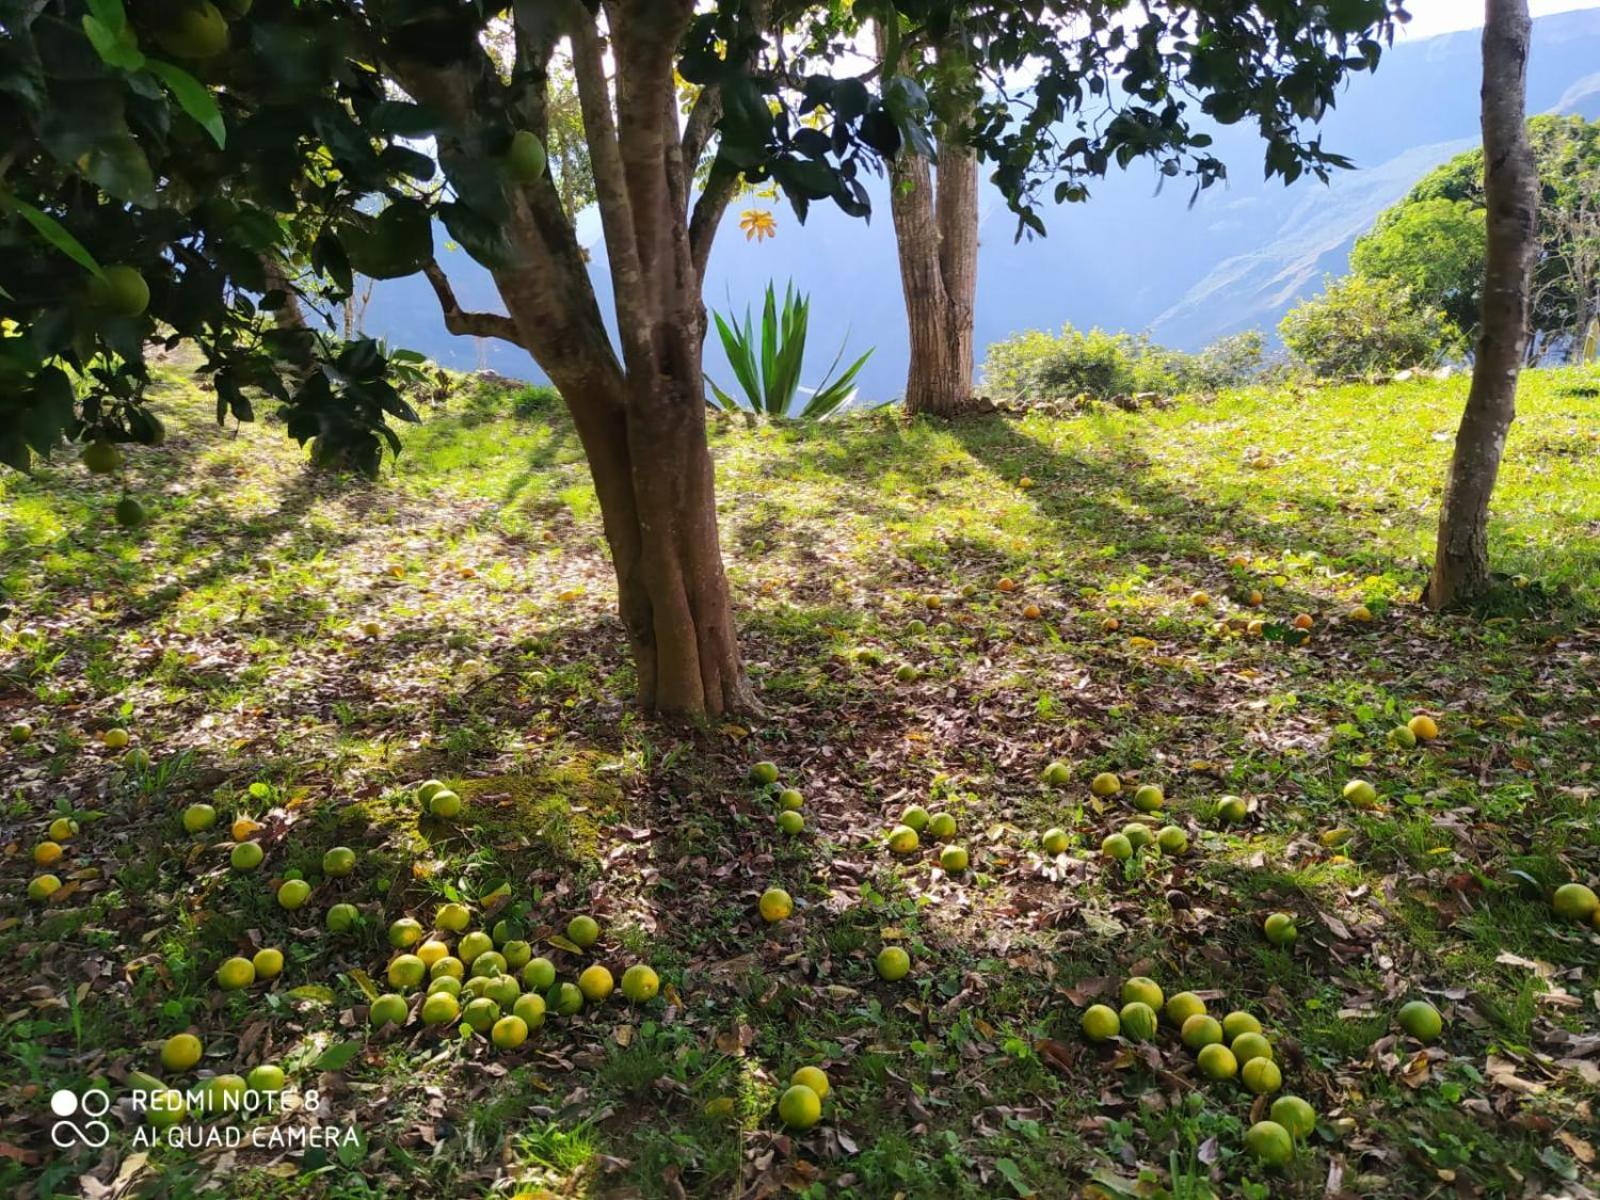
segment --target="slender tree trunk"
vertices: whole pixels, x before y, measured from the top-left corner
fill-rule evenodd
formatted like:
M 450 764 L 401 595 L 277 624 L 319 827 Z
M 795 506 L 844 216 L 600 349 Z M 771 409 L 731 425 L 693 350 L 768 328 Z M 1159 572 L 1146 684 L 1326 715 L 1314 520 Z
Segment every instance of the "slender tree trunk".
M 1535 252 L 1538 177 L 1525 126 L 1526 87 L 1531 25 L 1527 0 L 1488 0 L 1483 45 L 1482 116 L 1487 216 L 1487 254 L 1481 325 L 1469 395 L 1458 432 L 1440 514 L 1435 561 L 1423 599 L 1435 610 L 1465 603 L 1486 590 L 1490 581 L 1487 541 L 1490 502 L 1515 407 L 1516 387 L 1528 341 L 1530 276 Z

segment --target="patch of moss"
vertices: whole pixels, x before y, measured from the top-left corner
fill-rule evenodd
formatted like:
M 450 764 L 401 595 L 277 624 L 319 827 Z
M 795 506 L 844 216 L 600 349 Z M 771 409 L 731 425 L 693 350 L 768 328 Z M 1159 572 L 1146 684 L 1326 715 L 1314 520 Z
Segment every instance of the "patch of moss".
M 502 840 L 519 840 L 525 846 L 538 848 L 571 864 L 598 861 L 602 829 L 622 816 L 623 793 L 616 779 L 602 772 L 609 759 L 595 752 L 581 752 L 535 773 L 447 781 L 465 801 L 464 813 L 474 824 Z

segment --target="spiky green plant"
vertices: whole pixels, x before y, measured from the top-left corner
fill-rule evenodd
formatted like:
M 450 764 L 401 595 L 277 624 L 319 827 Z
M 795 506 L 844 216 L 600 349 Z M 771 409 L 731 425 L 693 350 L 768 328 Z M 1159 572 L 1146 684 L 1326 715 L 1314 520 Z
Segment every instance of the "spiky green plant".
M 745 401 L 741 402 L 707 378 L 716 405 L 726 411 L 749 410 L 771 416 L 786 416 L 804 420 L 823 420 L 839 409 L 853 394 L 853 381 L 873 351 L 869 348 L 836 379 L 831 378 L 844 354 L 843 344 L 821 383 L 796 411 L 809 321 L 809 297 L 797 293 L 790 281 L 780 310 L 773 284 L 768 284 L 759 332 L 754 327 L 748 307 L 742 326 L 714 313 L 719 336 Z

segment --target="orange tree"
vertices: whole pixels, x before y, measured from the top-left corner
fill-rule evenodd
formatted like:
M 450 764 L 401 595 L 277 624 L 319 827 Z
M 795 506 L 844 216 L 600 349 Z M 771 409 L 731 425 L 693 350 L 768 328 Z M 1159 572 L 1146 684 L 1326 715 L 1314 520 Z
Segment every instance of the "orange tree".
M 367 340 L 341 345 L 301 323 L 271 320 L 294 288 L 336 301 L 356 271 L 380 279 L 423 273 L 451 332 L 504 339 L 528 350 L 560 390 L 589 459 L 644 707 L 653 711 L 712 715 L 750 703 L 721 556 L 704 415 L 702 277 L 727 203 L 743 183 L 776 181 L 801 217 L 818 200 L 867 215 L 866 173 L 929 144 L 929 96 L 910 74 L 863 69 L 836 4 L 724 0 L 139 0 L 0 0 L 0 458 L 14 467 L 75 442 L 91 469 L 114 468 L 123 444 L 159 440 L 161 426 L 143 402 L 148 346 L 185 340 L 200 347 L 222 418 L 249 419 L 263 398 L 280 406 L 290 434 L 375 471 L 396 422 L 416 419 L 395 384 L 406 363 Z M 872 0 L 910 43 L 940 44 L 962 23 L 982 29 L 973 50 L 1028 81 L 1028 99 L 1004 96 L 980 108 L 970 136 L 1019 214 L 1032 226 L 1045 179 L 1061 177 L 1059 198 L 1074 198 L 1083 171 L 1148 154 L 1171 174 L 1191 151 L 1202 180 L 1214 171 L 1187 116 L 1190 95 L 1215 119 L 1259 121 L 1274 169 L 1289 175 L 1338 161 L 1299 133 L 1352 63 L 1375 58 L 1377 43 L 1333 36 L 1387 14 L 1386 0 L 1211 0 L 1135 5 L 1126 0 Z M 574 79 L 616 304 L 612 337 L 546 155 L 555 78 Z M 492 273 L 505 313 L 463 312 L 435 256 L 434 221 Z

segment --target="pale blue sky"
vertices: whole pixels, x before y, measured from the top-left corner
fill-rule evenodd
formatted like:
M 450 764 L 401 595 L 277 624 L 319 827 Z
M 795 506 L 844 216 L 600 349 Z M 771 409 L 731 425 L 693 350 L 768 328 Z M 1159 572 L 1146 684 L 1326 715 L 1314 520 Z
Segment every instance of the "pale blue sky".
M 1406 7 L 1414 18 L 1402 35 L 1410 38 L 1431 36 L 1435 34 L 1482 26 L 1484 14 L 1484 3 L 1480 0 L 1407 0 Z M 1530 9 L 1535 18 L 1546 15 L 1579 9 L 1600 8 L 1600 0 L 1531 0 Z

